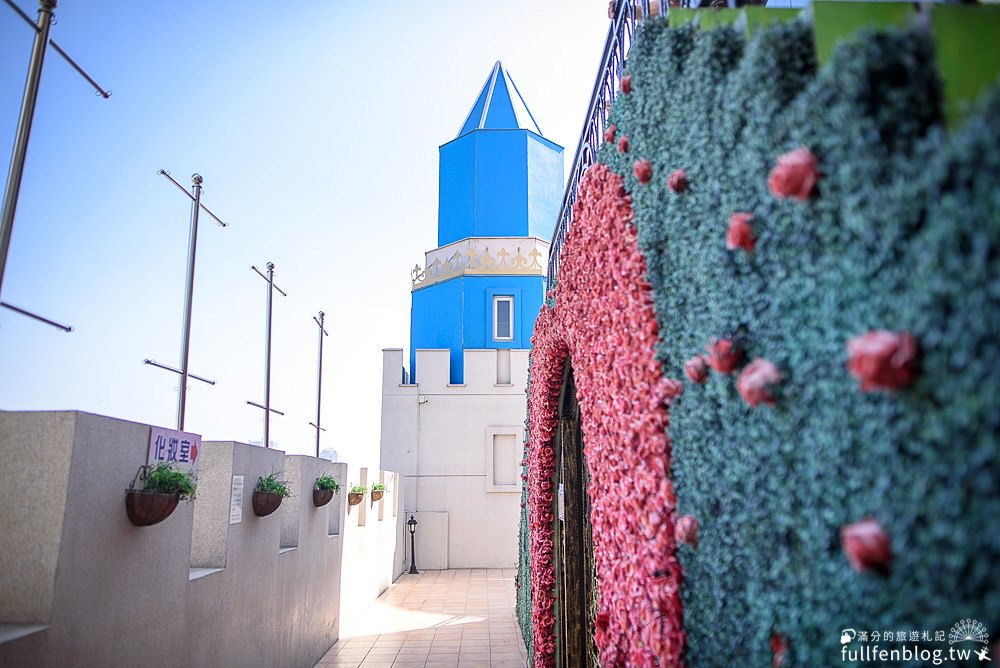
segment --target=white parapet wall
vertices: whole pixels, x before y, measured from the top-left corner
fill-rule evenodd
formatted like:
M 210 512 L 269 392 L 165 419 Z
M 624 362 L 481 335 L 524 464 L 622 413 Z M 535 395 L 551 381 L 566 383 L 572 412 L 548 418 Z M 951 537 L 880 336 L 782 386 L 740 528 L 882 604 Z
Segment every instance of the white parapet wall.
M 416 350 L 416 359 L 422 375 L 420 384 L 402 384 L 403 352 L 400 348 L 383 350 L 381 466 L 401 472 L 409 480 L 406 507 L 420 523 L 415 537 L 418 568 L 512 568 L 517 562 L 519 508 L 521 487 L 520 462 L 522 458 L 526 397 L 528 350 L 464 350 L 465 384 L 450 384 L 449 350 Z
M 151 426 L 78 412 L 0 412 L 0 483 L 9 495 L 0 519 L 0 666 L 313 666 L 338 638 L 347 607 L 341 599 L 349 592 L 351 611 L 367 606 L 402 571 L 402 477 L 389 471 L 372 471 L 369 478 L 384 481 L 393 492 L 372 505 L 366 495 L 367 521 L 358 523 L 357 506 L 347 515 L 348 465 L 232 442 L 204 442 L 201 450 L 196 501 L 180 504 L 168 519 L 151 527 L 133 527 L 125 512 L 125 491 L 148 452 Z M 258 477 L 280 471 L 294 492 L 272 515 L 257 518 L 252 509 L 252 489 Z M 312 499 L 312 483 L 319 475 L 333 475 L 343 487 L 330 504 L 316 509 Z M 243 476 L 245 490 L 241 504 L 232 504 L 233 476 Z

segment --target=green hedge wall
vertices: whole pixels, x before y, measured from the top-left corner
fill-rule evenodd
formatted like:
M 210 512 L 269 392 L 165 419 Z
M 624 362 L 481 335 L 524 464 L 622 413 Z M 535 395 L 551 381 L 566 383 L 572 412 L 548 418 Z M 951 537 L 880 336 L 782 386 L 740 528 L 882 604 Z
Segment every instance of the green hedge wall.
M 641 30 L 627 64 L 634 91 L 615 102 L 611 120 L 632 145 L 624 156 L 608 143 L 599 158 L 627 179 L 662 332 L 658 352 L 668 376 L 684 379 L 683 364 L 715 337 L 740 337 L 750 358 L 761 356 L 774 362 L 785 375 L 775 408 L 749 408 L 736 391 L 734 377 L 713 373 L 705 385 L 689 384 L 669 412 L 678 513 L 696 516 L 701 526 L 697 548 L 681 545 L 687 661 L 692 666 L 764 666 L 772 661 L 771 637 L 778 632 L 789 640 L 784 665 L 840 665 L 839 629 L 946 631 L 961 618 L 977 618 L 995 635 L 1000 631 L 1000 253 L 1000 89 L 994 89 L 981 110 L 950 135 L 943 130 L 932 37 L 920 29 L 861 33 L 817 72 L 810 25 L 800 20 L 759 29 L 751 37 L 727 27 L 703 31 L 650 20 Z M 845 368 L 847 339 L 873 329 L 910 330 L 921 343 L 921 372 L 913 386 L 894 393 L 863 393 Z M 852 571 L 840 547 L 839 527 L 871 515 L 891 534 L 894 562 L 886 577 Z M 775 199 L 766 186 L 775 157 L 803 144 L 817 155 L 823 175 L 816 196 L 804 203 Z M 728 217 L 737 210 L 754 213 L 755 253 L 724 248 Z M 666 176 L 677 167 L 686 169 L 691 188 L 682 194 L 669 191 Z M 632 164 L 642 157 L 653 163 L 653 181 L 640 186 Z
M 528 484 L 522 484 L 520 512 L 519 519 L 519 559 L 515 584 L 516 588 L 516 613 L 528 657 L 534 657 L 534 646 L 532 628 L 532 599 L 530 571 L 531 567 L 530 552 L 530 528 L 528 514 Z M 522 480 L 526 480 L 528 472 L 527 455 L 529 426 L 526 418 L 524 439 L 525 459 L 521 465 L 521 472 Z M 529 377 L 528 382 L 530 387 L 530 357 L 529 360 Z

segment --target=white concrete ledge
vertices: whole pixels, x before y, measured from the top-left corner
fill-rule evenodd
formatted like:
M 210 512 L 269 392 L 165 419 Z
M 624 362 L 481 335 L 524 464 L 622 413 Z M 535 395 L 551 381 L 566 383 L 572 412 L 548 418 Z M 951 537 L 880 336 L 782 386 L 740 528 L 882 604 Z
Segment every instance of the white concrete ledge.
M 193 581 L 207 576 L 216 573 L 224 572 L 225 568 L 191 568 L 189 572 L 189 581 Z

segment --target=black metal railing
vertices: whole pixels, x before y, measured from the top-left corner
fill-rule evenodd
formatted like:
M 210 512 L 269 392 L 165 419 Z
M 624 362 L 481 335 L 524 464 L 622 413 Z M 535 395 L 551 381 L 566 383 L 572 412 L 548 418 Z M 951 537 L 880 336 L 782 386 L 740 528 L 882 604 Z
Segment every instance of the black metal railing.
M 554 288 L 557 279 L 561 247 L 572 223 L 572 212 L 580 181 L 587 168 L 593 164 L 607 128 L 610 108 L 620 89 L 621 75 L 626 57 L 632 44 L 637 26 L 647 17 L 665 15 L 667 2 L 654 0 L 618 0 L 610 26 L 589 106 L 567 183 L 561 208 L 551 243 L 548 264 L 548 290 Z

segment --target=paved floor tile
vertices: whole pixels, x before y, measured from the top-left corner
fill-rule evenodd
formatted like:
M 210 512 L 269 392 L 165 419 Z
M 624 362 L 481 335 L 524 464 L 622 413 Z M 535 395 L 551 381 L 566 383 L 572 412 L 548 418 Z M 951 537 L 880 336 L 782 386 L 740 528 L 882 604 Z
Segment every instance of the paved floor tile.
M 425 668 L 524 667 L 526 654 L 514 612 L 516 597 L 513 581 L 517 569 L 457 569 L 446 571 L 425 571 L 418 575 L 404 574 L 392 585 L 353 623 L 342 631 L 342 637 L 316 666 L 349 666 L 353 668 L 403 667 L 408 666 Z

